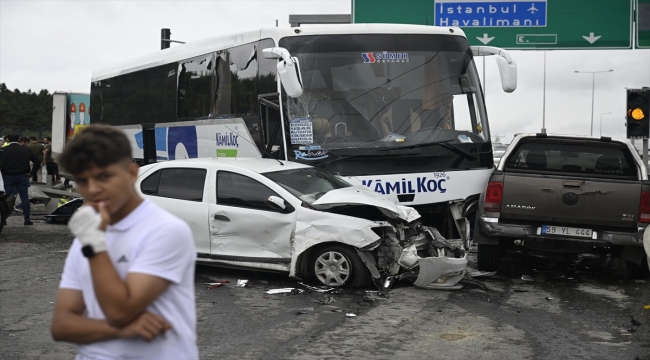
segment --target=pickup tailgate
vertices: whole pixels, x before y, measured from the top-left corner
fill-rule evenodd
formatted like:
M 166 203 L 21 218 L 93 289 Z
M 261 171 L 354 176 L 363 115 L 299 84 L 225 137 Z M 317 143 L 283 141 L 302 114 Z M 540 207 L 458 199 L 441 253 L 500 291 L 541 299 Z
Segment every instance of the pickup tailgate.
M 638 177 L 638 171 L 636 161 L 626 144 L 593 140 L 584 140 L 549 138 L 525 138 L 517 145 L 504 164 L 503 189 L 501 209 L 501 218 L 535 221 L 539 224 L 563 224 L 569 226 L 582 227 L 586 226 L 636 228 L 637 224 L 642 187 L 642 182 Z
M 538 221 L 553 224 L 574 224 L 578 226 L 585 225 L 636 228 L 637 224 L 641 190 L 641 183 L 637 181 L 618 181 L 614 182 L 597 179 L 567 179 L 566 177 L 536 176 L 508 173 L 504 178 L 504 182 L 501 215 L 502 219 L 514 219 Z

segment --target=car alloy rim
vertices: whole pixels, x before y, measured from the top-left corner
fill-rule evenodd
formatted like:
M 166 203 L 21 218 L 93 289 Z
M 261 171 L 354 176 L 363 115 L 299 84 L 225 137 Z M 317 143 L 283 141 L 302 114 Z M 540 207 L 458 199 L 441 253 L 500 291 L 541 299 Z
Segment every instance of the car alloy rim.
M 315 273 L 319 281 L 325 285 L 330 286 L 341 286 L 346 283 L 350 275 L 350 262 L 343 254 L 333 251 L 322 253 L 315 261 Z

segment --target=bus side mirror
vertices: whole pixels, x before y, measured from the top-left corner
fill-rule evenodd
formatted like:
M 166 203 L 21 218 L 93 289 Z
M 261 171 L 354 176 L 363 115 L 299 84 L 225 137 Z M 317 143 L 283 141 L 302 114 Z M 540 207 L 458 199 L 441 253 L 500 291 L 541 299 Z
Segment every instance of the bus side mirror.
M 273 48 L 267 48 L 262 50 L 264 57 L 268 59 L 278 59 L 280 60 L 277 65 L 277 73 L 288 96 L 295 98 L 301 96 L 303 92 L 303 84 L 299 66 L 299 61 L 296 57 L 292 57 L 286 48 L 276 47 Z
M 506 50 L 489 46 L 470 46 L 474 56 L 482 56 L 497 55 L 496 59 L 499 70 L 503 90 L 509 93 L 513 92 L 517 86 L 517 67 L 516 62 L 512 59 L 510 55 Z

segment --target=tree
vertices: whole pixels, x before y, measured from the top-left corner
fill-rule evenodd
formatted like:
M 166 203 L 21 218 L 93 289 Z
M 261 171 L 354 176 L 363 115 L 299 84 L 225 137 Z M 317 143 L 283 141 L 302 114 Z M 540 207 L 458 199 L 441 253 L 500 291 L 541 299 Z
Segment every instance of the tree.
M 32 92 L 29 88 L 27 92 L 21 92 L 19 89 L 9 90 L 5 83 L 0 83 L 0 127 L 3 125 L 2 135 L 12 132 L 17 133 L 22 133 L 23 136 L 39 135 L 39 130 L 45 127 L 45 133 L 51 133 L 52 113 L 52 96 L 47 89 L 41 89 L 38 93 Z

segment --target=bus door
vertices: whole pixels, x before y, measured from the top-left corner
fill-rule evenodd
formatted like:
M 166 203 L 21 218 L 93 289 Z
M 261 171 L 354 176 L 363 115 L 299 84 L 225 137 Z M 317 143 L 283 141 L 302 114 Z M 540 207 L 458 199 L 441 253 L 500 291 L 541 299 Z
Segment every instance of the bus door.
M 279 102 L 279 96 L 276 92 L 269 94 L 262 94 L 258 96 L 261 131 L 263 145 L 262 152 L 264 157 L 271 157 L 277 159 L 285 160 L 282 137 L 280 109 Z

